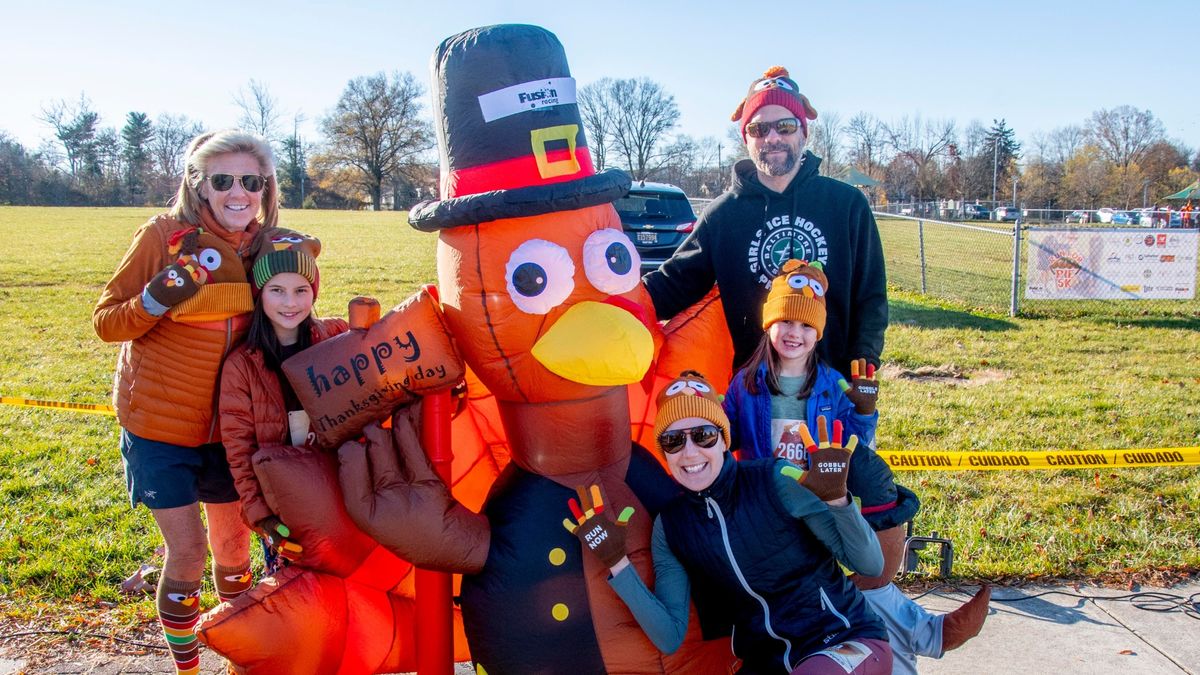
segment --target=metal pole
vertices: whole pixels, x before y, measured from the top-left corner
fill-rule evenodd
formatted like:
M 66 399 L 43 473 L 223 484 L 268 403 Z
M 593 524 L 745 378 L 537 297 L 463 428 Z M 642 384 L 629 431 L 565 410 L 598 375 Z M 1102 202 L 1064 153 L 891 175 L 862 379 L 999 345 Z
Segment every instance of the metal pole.
M 918 220 L 919 253 L 920 257 L 921 285 L 921 292 L 923 295 L 927 294 L 926 265 L 926 261 L 923 232 L 923 220 Z
M 454 667 L 453 648 L 452 580 L 451 574 L 417 568 L 415 573 L 416 609 L 415 643 L 416 648 L 416 668 L 418 675 L 452 675 Z M 450 442 L 450 423 L 453 406 L 448 390 L 426 395 L 422 400 L 420 440 L 435 471 L 448 487 L 451 483 L 451 466 L 453 454 Z
M 997 179 L 998 173 L 998 145 L 999 137 L 997 136 L 994 140 L 994 164 L 993 179 L 992 202 L 992 208 L 994 209 L 996 205 Z
M 1018 296 L 1019 282 L 1020 260 L 1021 224 L 1020 217 L 1018 213 L 1018 218 L 1014 225 L 1013 246 L 1013 258 L 1012 277 L 1010 299 L 1010 317 L 1016 317 L 1018 310 Z

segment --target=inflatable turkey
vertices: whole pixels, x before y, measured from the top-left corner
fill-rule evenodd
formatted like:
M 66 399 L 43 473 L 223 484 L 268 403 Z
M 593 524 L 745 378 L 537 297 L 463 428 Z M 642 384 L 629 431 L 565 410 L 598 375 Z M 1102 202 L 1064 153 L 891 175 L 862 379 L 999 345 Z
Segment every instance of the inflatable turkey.
M 639 255 L 623 231 L 612 203 L 625 195 L 631 182 L 622 171 L 594 171 L 563 49 L 554 35 L 536 26 L 499 25 L 468 31 L 444 40 L 433 57 L 434 111 L 441 161 L 441 200 L 415 206 L 408 219 L 416 229 L 438 233 L 438 289 L 446 322 L 470 371 L 467 391 L 484 387 L 495 398 L 479 400 L 453 428 L 456 455 L 464 442 L 503 443 L 512 459 L 490 490 L 480 518 L 438 519 L 439 509 L 413 507 L 415 484 L 371 478 L 407 473 L 392 466 L 397 451 L 409 465 L 422 459 L 402 421 L 375 442 L 342 446 L 342 482 L 350 514 L 361 527 L 400 556 L 423 566 L 432 555 L 440 566 L 462 572 L 461 607 L 469 647 L 479 673 L 727 673 L 733 660 L 727 641 L 701 643 L 696 620 L 682 649 L 670 656 L 659 654 L 607 582 L 608 572 L 561 524 L 576 486 L 599 484 L 611 502 L 635 507 L 626 551 L 640 574 L 652 586 L 653 572 L 649 549 L 652 519 L 677 489 L 654 456 L 632 441 L 629 387 L 645 389 L 660 334 L 640 278 Z M 499 419 L 501 438 L 488 419 Z M 428 551 L 432 539 L 445 550 Z

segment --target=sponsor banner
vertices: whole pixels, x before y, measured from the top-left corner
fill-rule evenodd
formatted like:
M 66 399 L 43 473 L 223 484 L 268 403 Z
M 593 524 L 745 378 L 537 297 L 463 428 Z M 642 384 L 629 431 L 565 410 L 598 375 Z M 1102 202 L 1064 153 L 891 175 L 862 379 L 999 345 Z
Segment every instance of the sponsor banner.
M 576 103 L 576 84 L 574 79 L 570 77 L 550 78 L 523 83 L 478 96 L 484 122 L 488 122 L 524 112 L 549 107 Z
M 54 401 L 32 399 L 17 397 L 0 396 L 0 404 L 22 407 L 48 408 L 74 411 L 112 416 L 116 416 L 112 405 L 102 404 L 88 404 Z
M 972 470 L 1033 470 L 1056 469 L 1090 469 L 1124 467 L 1185 466 L 1200 465 L 1200 447 L 1183 448 L 1132 449 L 1075 451 L 959 452 L 930 452 L 926 451 L 878 452 L 894 471 L 917 470 L 953 471 Z
M 1033 300 L 1085 299 L 1193 299 L 1196 295 L 1197 250 L 1200 239 L 1196 230 L 1068 229 L 1060 230 L 1038 228 L 1028 230 L 1028 245 L 1025 298 Z

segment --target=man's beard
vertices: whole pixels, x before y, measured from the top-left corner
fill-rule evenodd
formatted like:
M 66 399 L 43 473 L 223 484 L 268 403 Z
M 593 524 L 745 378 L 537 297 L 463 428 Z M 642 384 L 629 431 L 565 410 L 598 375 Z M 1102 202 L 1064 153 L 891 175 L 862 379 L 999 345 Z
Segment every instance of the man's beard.
M 770 176 L 785 176 L 797 166 L 797 155 L 787 143 L 774 143 L 765 146 L 759 150 L 758 155 L 755 159 L 755 164 L 758 170 Z M 785 152 L 783 157 L 768 158 L 768 154 L 774 152 Z

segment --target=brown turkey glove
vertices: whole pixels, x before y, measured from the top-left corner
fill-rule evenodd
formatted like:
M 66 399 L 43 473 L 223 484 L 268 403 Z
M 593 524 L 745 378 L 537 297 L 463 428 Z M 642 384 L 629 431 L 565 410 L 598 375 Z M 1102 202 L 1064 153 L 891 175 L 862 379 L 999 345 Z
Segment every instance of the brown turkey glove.
M 839 379 L 839 386 L 854 405 L 857 413 L 864 415 L 870 415 L 875 412 L 879 390 L 879 383 L 875 376 L 875 366 L 867 362 L 865 358 L 861 358 L 851 361 L 851 383 L 847 383 L 845 379 Z
M 152 278 L 145 288 L 146 292 L 158 303 L 169 308 L 177 305 L 193 296 L 199 291 L 205 277 L 203 268 L 194 262 L 190 261 L 185 263 L 177 262 L 168 266 Z
M 419 567 L 439 571 L 477 573 L 486 561 L 490 543 L 490 528 L 485 516 L 474 513 L 454 500 L 449 490 L 435 472 L 420 444 L 416 420 L 419 406 L 412 404 L 393 413 L 391 429 L 385 429 L 376 421 L 364 427 L 365 442 L 351 441 L 342 444 L 338 452 L 338 476 L 347 510 L 351 518 L 360 528 L 390 551 Z
M 296 562 L 303 552 L 303 547 L 291 539 L 290 529 L 276 516 L 272 515 L 261 519 L 256 525 L 256 529 L 266 542 L 268 546 L 281 557 L 290 562 Z
M 817 420 L 819 442 L 814 440 L 806 424 L 801 422 L 800 433 L 806 447 L 808 465 L 806 470 L 792 466 L 784 467 L 782 473 L 795 479 L 823 501 L 835 501 L 847 495 L 846 483 L 851 455 L 858 443 L 858 437 L 852 434 L 844 447 L 842 443 L 843 426 L 840 420 L 834 420 L 832 442 L 830 438 L 825 416 L 819 416 Z
M 168 253 L 178 256 L 175 262 L 165 268 L 152 278 L 145 288 L 146 292 L 158 303 L 169 308 L 181 303 L 196 294 L 207 280 L 208 272 L 196 259 L 195 254 L 199 239 L 200 228 L 192 227 L 174 232 L 168 240 Z
M 566 529 L 580 539 L 585 548 L 597 556 L 605 567 L 612 568 L 625 557 L 626 525 L 636 510 L 630 506 L 625 507 L 614 522 L 604 514 L 606 510 L 602 491 L 599 485 L 592 485 L 588 491 L 582 486 L 576 487 L 579 497 L 578 503 L 573 497 L 567 501 L 575 520 L 564 519 L 563 524 Z

